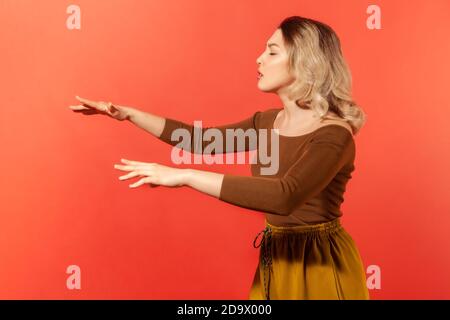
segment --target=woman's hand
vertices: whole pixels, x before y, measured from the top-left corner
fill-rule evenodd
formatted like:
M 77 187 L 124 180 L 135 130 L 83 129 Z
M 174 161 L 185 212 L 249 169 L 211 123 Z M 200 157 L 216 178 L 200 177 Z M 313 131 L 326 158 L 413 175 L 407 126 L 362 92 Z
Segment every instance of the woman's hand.
M 129 171 L 130 173 L 119 177 L 119 180 L 124 180 L 138 176 L 143 177 L 138 181 L 128 186 L 131 187 L 137 187 L 147 183 L 157 185 L 161 185 L 169 187 L 176 187 L 183 186 L 186 182 L 187 177 L 189 173 L 189 169 L 181 169 L 173 168 L 155 163 L 148 163 L 121 159 L 124 165 L 115 164 L 114 168 L 124 171 Z
M 107 115 L 117 120 L 121 121 L 127 119 L 128 116 L 126 112 L 126 109 L 120 106 L 114 105 L 110 102 L 99 101 L 99 102 L 89 100 L 76 96 L 76 98 L 83 104 L 81 105 L 69 106 L 69 108 L 76 112 L 80 112 L 86 115 L 98 114 L 102 114 Z

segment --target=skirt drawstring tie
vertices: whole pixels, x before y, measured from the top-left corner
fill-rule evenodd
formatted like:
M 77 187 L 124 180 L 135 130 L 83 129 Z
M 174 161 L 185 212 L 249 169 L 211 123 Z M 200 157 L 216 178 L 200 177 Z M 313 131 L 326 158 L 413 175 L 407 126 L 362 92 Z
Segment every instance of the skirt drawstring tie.
M 266 228 L 260 232 L 258 234 L 254 240 L 253 244 L 254 248 L 263 247 L 261 248 L 263 255 L 263 259 L 264 272 L 263 276 L 264 278 L 264 282 L 265 292 L 267 300 L 270 300 L 270 281 L 272 261 L 271 242 L 272 234 L 272 230 L 270 226 L 266 226 Z M 259 244 L 255 245 L 256 241 L 261 234 L 263 234 L 262 238 Z M 268 272 L 268 279 L 266 284 L 266 268 Z

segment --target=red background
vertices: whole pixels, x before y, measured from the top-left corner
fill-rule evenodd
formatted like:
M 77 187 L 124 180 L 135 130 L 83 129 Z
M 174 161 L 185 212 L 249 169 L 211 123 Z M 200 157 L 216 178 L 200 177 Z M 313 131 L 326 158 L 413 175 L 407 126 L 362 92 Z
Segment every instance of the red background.
M 170 146 L 131 124 L 100 116 L 86 116 L 72 112 L 67 106 L 76 104 L 75 95 L 94 100 L 109 101 L 188 122 L 202 120 L 204 126 L 229 123 L 244 119 L 256 111 L 281 106 L 277 96 L 260 92 L 256 86 L 256 60 L 279 22 L 287 16 L 299 15 L 323 21 L 333 27 L 341 39 L 342 49 L 352 71 L 354 97 L 368 115 L 367 124 L 355 138 L 357 146 L 356 170 L 345 195 L 343 224 L 359 246 L 365 267 L 377 264 L 381 269 L 381 289 L 370 290 L 371 299 L 450 299 L 450 206 L 448 182 L 450 178 L 448 79 L 450 50 L 450 0 L 417 1 L 285 1 L 211 1 L 201 0 L 141 1 L 119 0 L 111 1 L 1 0 L 0 5 L 0 106 L 1 177 L 0 182 L 0 298 L 117 299 L 246 299 L 257 263 L 258 251 L 251 246 L 254 238 L 264 225 L 264 216 L 258 212 L 233 206 L 189 188 L 127 188 L 131 181 L 118 181 L 120 172 L 112 167 L 120 158 L 171 165 Z M 250 175 L 249 165 L 196 165 L 185 166 L 218 172 Z M 81 7 L 81 30 L 66 29 L 67 8 L 71 3 Z M 366 8 L 373 3 L 381 7 L 381 30 L 368 30 Z M 71 263 L 81 267 L 81 290 L 68 290 L 66 269 Z

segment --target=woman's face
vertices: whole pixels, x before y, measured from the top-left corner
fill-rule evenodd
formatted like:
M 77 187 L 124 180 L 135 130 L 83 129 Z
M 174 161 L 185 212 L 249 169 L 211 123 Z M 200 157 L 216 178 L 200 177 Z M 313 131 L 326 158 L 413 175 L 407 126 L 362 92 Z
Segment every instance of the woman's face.
M 258 81 L 257 86 L 261 91 L 279 93 L 282 88 L 292 83 L 296 78 L 288 73 L 288 55 L 284 43 L 281 30 L 277 29 L 269 39 L 266 45 L 265 51 L 257 58 L 256 62 L 258 65 Z

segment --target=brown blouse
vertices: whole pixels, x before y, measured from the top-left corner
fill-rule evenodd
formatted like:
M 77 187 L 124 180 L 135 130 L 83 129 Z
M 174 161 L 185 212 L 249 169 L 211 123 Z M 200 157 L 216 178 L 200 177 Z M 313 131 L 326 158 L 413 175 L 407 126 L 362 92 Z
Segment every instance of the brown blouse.
M 261 168 L 271 166 L 260 164 L 259 157 L 251 167 L 252 176 L 240 176 L 229 174 L 224 175 L 219 199 L 238 206 L 264 212 L 269 223 L 278 226 L 285 226 L 306 225 L 327 222 L 341 216 L 340 204 L 344 201 L 343 195 L 348 181 L 354 169 L 355 149 L 355 143 L 352 134 L 345 128 L 337 124 L 328 124 L 308 133 L 298 136 L 289 136 L 279 135 L 279 168 L 277 173 L 273 175 L 260 175 Z M 252 117 L 236 123 L 214 127 L 202 127 L 203 131 L 210 128 L 216 128 L 226 137 L 225 129 L 273 129 L 273 124 L 277 114 L 284 108 L 273 108 L 262 112 L 257 110 Z M 190 148 L 195 153 L 199 153 L 211 142 L 206 139 L 202 141 L 193 139 L 195 135 L 200 138 L 199 134 L 194 135 L 194 126 L 170 118 L 166 118 L 165 126 L 159 139 L 174 146 L 180 142 L 171 140 L 171 133 L 178 128 L 188 129 L 192 138 Z M 247 138 L 245 145 L 238 147 L 236 137 L 233 150 L 225 150 L 225 137 L 223 149 L 215 153 L 247 151 L 253 150 L 257 147 L 261 147 L 258 140 L 257 146 L 249 145 Z M 271 139 L 269 131 L 266 146 L 270 150 Z

